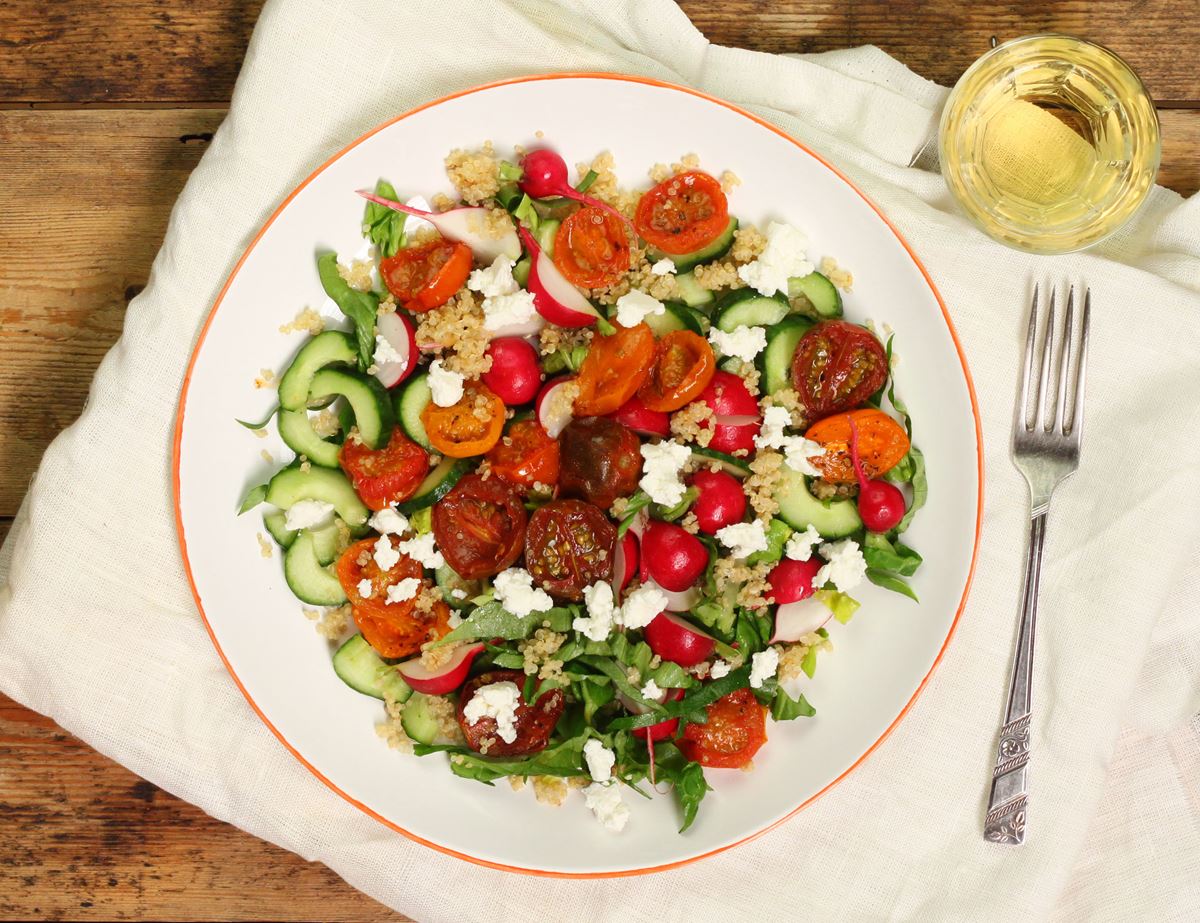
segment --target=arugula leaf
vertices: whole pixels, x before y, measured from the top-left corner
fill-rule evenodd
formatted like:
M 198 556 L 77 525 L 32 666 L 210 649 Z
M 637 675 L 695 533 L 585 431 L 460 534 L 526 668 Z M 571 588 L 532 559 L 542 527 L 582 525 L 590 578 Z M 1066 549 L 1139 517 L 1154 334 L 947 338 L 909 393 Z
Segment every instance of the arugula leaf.
M 490 784 L 496 779 L 509 776 L 529 776 L 544 775 L 566 777 L 588 775 L 582 759 L 583 744 L 592 736 L 591 730 L 548 747 L 539 753 L 526 757 L 512 759 L 488 758 L 460 745 L 436 745 L 414 744 L 414 754 L 422 756 L 437 752 L 451 753 L 450 768 L 455 775 Z
M 699 496 L 699 489 L 690 486 L 684 493 L 679 503 L 671 507 L 666 507 L 656 504 L 655 508 L 658 518 L 668 522 L 673 522 L 684 515 Z
M 696 818 L 700 803 L 711 788 L 706 779 L 701 764 L 697 762 L 688 762 L 684 768 L 677 774 L 674 786 L 683 814 L 683 823 L 678 832 L 682 833 L 690 827 Z
M 360 370 L 365 371 L 373 362 L 375 343 L 375 329 L 378 306 L 378 299 L 373 293 L 361 292 L 350 287 L 338 272 L 337 253 L 326 253 L 319 257 L 317 263 L 320 280 L 326 293 L 346 316 L 354 322 L 358 349 Z
M 836 590 L 822 589 L 814 592 L 813 596 L 821 601 L 831 612 L 836 620 L 843 624 L 848 622 L 860 605 L 858 601 L 846 594 Z
M 916 551 L 898 542 L 890 542 L 883 534 L 867 532 L 861 551 L 868 566 L 880 571 L 889 571 L 904 576 L 912 576 L 921 564 L 923 559 Z
M 650 719 L 646 724 L 653 724 L 663 720 L 661 716 L 665 706 L 641 696 L 640 690 L 631 683 L 620 665 L 611 659 L 586 655 L 577 659 L 592 667 L 610 679 L 618 691 L 633 702 L 647 709 L 647 713 L 636 717 Z
M 262 503 L 265 499 L 267 492 L 267 485 L 263 484 L 255 487 L 250 490 L 243 501 L 238 511 L 239 516 Z
M 720 679 L 711 681 L 689 692 L 680 700 L 660 705 L 657 713 L 625 716 L 613 720 L 608 727 L 611 731 L 626 730 L 649 726 L 671 718 L 684 718 L 693 723 L 706 723 L 707 717 L 704 711 L 709 704 L 736 690 L 748 686 L 751 667 L 745 664 Z
M 913 445 L 909 453 L 913 460 L 914 469 L 911 480 L 913 492 L 913 500 L 904 516 L 893 531 L 897 536 L 907 529 L 916 513 L 925 504 L 928 494 L 928 486 L 923 453 Z
M 816 710 L 808 703 L 804 695 L 800 694 L 799 699 L 794 699 L 780 686 L 776 691 L 770 706 L 771 716 L 777 721 L 792 720 L 799 717 L 811 717 L 816 714 Z
M 504 650 L 496 655 L 493 661 L 494 666 L 504 669 L 522 669 L 524 664 L 524 659 L 522 655 L 515 651 Z
M 649 676 L 661 689 L 676 688 L 690 688 L 696 684 L 694 678 L 683 668 L 671 661 L 663 661 L 659 666 L 649 671 Z
M 883 475 L 884 480 L 894 483 L 907 483 L 911 482 L 915 469 L 915 463 L 910 449 L 900 461 Z
M 886 571 L 868 567 L 865 576 L 873 583 L 881 587 L 901 594 L 911 599 L 915 602 L 919 602 L 918 597 L 909 584 L 900 577 Z
M 692 609 L 690 614 L 696 617 L 707 628 L 715 634 L 723 638 L 732 640 L 737 611 L 735 608 L 715 599 L 704 599 Z
M 583 704 L 584 721 L 589 724 L 593 722 L 596 712 L 615 698 L 615 689 L 608 677 L 600 676 L 588 676 L 578 683 L 577 688 L 578 696 Z
M 385 258 L 393 256 L 405 243 L 404 227 L 407 215 L 373 202 L 368 202 L 365 208 L 363 217 L 364 235 L 377 246 L 380 256 Z M 387 181 L 379 179 L 374 190 L 376 195 L 392 201 L 398 201 L 399 197 L 393 186 Z
M 491 601 L 477 608 L 456 628 L 436 642 L 432 647 L 438 647 L 451 643 L 481 639 L 500 638 L 507 640 L 517 640 L 526 638 L 545 621 L 549 621 L 552 629 L 556 631 L 568 631 L 572 621 L 570 611 L 565 608 L 557 607 L 541 612 L 532 612 L 524 616 L 518 616 L 506 611 L 499 602 Z
M 651 503 L 651 497 L 640 489 L 628 499 L 625 509 L 625 513 L 618 527 L 617 536 L 620 540 L 628 530 L 639 512 Z
M 781 519 L 773 517 L 768 525 L 766 536 L 769 547 L 764 551 L 754 552 L 746 558 L 746 564 L 752 566 L 762 563 L 776 563 L 782 559 L 785 546 L 794 531 Z
M 266 427 L 275 416 L 279 409 L 276 405 L 270 412 L 261 422 L 257 422 L 246 421 L 239 419 L 235 419 L 235 422 L 248 429 L 254 431 L 260 430 Z
M 734 633 L 738 650 L 744 658 L 749 659 L 752 655 L 765 649 L 768 645 L 772 628 L 770 618 L 766 616 L 758 616 L 747 610 L 739 608 Z

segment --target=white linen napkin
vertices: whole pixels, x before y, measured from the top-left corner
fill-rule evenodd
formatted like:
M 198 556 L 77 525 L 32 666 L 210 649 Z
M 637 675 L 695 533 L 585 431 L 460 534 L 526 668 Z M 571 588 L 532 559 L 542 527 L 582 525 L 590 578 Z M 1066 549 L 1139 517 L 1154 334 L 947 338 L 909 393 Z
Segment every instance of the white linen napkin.
M 908 166 L 928 146 L 945 92 L 874 49 L 810 56 L 776 56 L 709 45 L 670 0 L 500 0 L 383 4 L 362 0 L 270 0 L 255 31 L 229 115 L 179 199 L 147 288 L 129 307 L 124 336 L 99 368 L 87 410 L 49 449 L 0 560 L 0 688 L 139 774 L 241 828 L 329 866 L 378 899 L 421 920 L 557 919 L 568 906 L 593 920 L 799 919 L 1186 919 L 1200 900 L 1200 625 L 1200 494 L 1193 485 L 1200 454 L 1200 203 L 1158 188 L 1134 223 L 1099 249 L 1070 257 L 1042 258 L 1006 250 L 958 215 L 939 175 Z M 562 69 L 620 71 L 685 83 L 736 102 L 777 124 L 836 163 L 889 214 L 929 268 L 957 325 L 978 387 L 986 449 L 986 515 L 974 589 L 954 641 L 923 695 L 889 739 L 846 780 L 780 829 L 717 857 L 649 878 L 585 881 L 537 879 L 478 868 L 410 842 L 355 810 L 309 775 L 257 720 L 219 662 L 193 606 L 180 563 L 172 518 L 170 446 L 178 390 L 194 339 L 223 281 L 256 229 L 289 190 L 333 151 L 375 124 L 436 96 L 502 77 Z M 1059 491 L 1051 514 L 1037 662 L 1029 841 L 1017 850 L 984 843 L 980 829 L 1016 619 L 1026 515 L 1025 487 L 1006 456 L 1024 310 L 1032 280 L 1086 282 L 1095 298 L 1088 391 L 1088 429 L 1080 472 Z

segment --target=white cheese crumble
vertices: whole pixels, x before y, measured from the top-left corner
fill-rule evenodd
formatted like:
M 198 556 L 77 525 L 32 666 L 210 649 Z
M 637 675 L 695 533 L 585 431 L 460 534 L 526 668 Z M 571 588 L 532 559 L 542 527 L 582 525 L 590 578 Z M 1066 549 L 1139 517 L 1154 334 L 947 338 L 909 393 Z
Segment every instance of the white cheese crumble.
M 407 577 L 388 587 L 386 594 L 386 604 L 393 604 L 408 601 L 416 596 L 421 582 L 417 577 Z
M 466 591 L 460 588 L 453 588 L 450 592 L 451 597 L 457 600 L 464 600 L 468 597 Z
M 809 476 L 819 476 L 820 472 L 811 463 L 809 459 L 825 455 L 825 448 L 818 443 L 800 436 L 786 434 L 785 430 L 791 423 L 791 414 L 786 408 L 779 406 L 770 406 L 763 409 L 763 419 L 759 434 L 755 438 L 755 444 L 758 449 L 782 449 L 785 453 L 785 463 L 792 469 Z
M 373 594 L 373 585 L 372 580 L 368 578 L 364 578 L 358 582 L 357 587 L 358 595 L 363 599 L 369 599 Z
M 395 534 L 400 535 L 406 532 L 409 528 L 409 522 L 407 518 L 393 508 L 387 507 L 374 513 L 369 520 L 370 527 L 383 535 Z
M 290 531 L 316 527 L 328 522 L 334 511 L 334 505 L 323 501 L 311 499 L 304 499 L 294 504 L 286 511 L 285 520 L 285 528 Z
M 715 349 L 724 356 L 735 357 L 745 362 L 752 362 L 755 358 L 766 346 L 766 333 L 764 327 L 740 325 L 731 332 L 723 331 L 714 326 L 709 330 L 708 339 Z
M 806 276 L 815 269 L 806 257 L 807 238 L 801 231 L 790 225 L 772 222 L 766 230 L 767 244 L 761 256 L 753 262 L 738 268 L 738 277 L 765 297 L 780 293 L 787 293 L 789 278 Z
M 642 697 L 649 700 L 657 700 L 663 695 L 663 691 L 653 679 L 649 679 L 642 687 L 639 691 Z
M 451 610 L 447 617 L 447 627 L 452 630 L 458 627 L 462 624 L 463 620 L 457 611 Z
M 805 531 L 793 533 L 787 541 L 784 551 L 786 558 L 802 562 L 810 559 L 814 547 L 822 542 L 823 538 L 813 525 L 809 524 Z
M 593 783 L 583 789 L 587 806 L 606 829 L 615 832 L 621 832 L 627 824 L 630 812 L 623 800 L 617 785 Z
M 444 565 L 445 561 L 443 555 L 435 548 L 435 536 L 430 532 L 399 543 L 399 550 L 427 568 L 435 569 Z
M 464 390 L 464 375 L 444 368 L 441 359 L 436 359 L 430 365 L 428 375 L 428 383 L 430 387 L 433 403 L 439 406 L 446 407 L 452 406 L 457 403 L 463 398 Z
M 553 601 L 549 595 L 539 588 L 533 588 L 533 579 L 527 570 L 520 568 L 509 568 L 495 576 L 493 583 L 495 597 L 507 611 L 517 616 L 525 616 L 532 612 L 548 611 L 553 605 Z
M 624 327 L 633 327 L 640 323 L 649 315 L 660 315 L 665 313 L 666 309 L 663 303 L 649 295 L 638 290 L 633 290 L 618 299 L 616 303 L 616 321 Z
M 722 660 L 718 660 L 713 663 L 709 673 L 710 678 L 714 680 L 722 678 L 728 675 L 732 669 L 732 665 L 726 661 Z
M 861 582 L 867 570 L 867 566 L 857 542 L 852 539 L 844 539 L 838 542 L 822 544 L 818 550 L 827 563 L 820 568 L 813 580 L 813 587 L 819 589 L 831 582 L 839 592 L 849 592 Z
M 643 628 L 665 609 L 668 601 L 664 593 L 657 587 L 646 584 L 640 586 L 629 595 L 619 611 L 619 623 L 630 629 L 638 629 Z
M 750 522 L 737 523 L 724 527 L 716 532 L 716 539 L 729 549 L 732 557 L 739 559 L 743 559 L 756 552 L 768 550 L 768 542 L 764 525 L 762 521 L 757 519 Z
M 382 366 L 388 364 L 403 364 L 407 357 L 398 352 L 387 338 L 377 332 L 376 337 L 376 345 L 373 356 L 373 361 L 376 366 Z
M 584 745 L 583 751 L 589 773 L 595 782 L 604 783 L 612 780 L 612 770 L 615 763 L 615 754 L 598 739 L 589 739 Z
M 374 546 L 373 559 L 381 571 L 385 572 L 390 571 L 399 561 L 402 554 L 393 546 L 390 538 L 384 535 L 377 540 Z
M 811 463 L 810 459 L 823 456 L 826 450 L 821 444 L 800 436 L 785 437 L 785 464 L 797 472 L 812 477 L 819 477 L 821 472 Z
M 659 276 L 672 275 L 676 274 L 677 270 L 675 263 L 669 258 L 664 257 L 654 263 L 651 267 L 651 274 Z
M 516 711 L 520 703 L 520 691 L 514 682 L 507 681 L 480 686 L 463 708 L 463 716 L 469 725 L 473 725 L 486 716 L 495 720 L 499 738 L 506 743 L 513 743 L 516 738 Z
M 614 603 L 612 587 L 608 582 L 599 581 L 583 590 L 584 600 L 588 614 L 587 617 L 576 617 L 572 623 L 572 629 L 579 632 L 592 641 L 601 642 L 608 638 L 614 626 Z
M 485 316 L 484 327 L 488 330 L 500 330 L 510 325 L 523 324 L 532 319 L 536 313 L 535 299 L 533 293 L 525 290 L 519 290 L 514 292 L 485 298 L 481 304 Z
M 779 657 L 778 651 L 774 648 L 767 648 L 766 650 L 754 654 L 751 663 L 751 671 L 748 684 L 753 688 L 761 688 L 766 680 L 774 677 L 778 671 Z
M 496 296 L 511 294 L 517 291 L 519 287 L 512 273 L 514 260 L 502 254 L 497 256 L 489 267 L 472 270 L 466 284 L 469 289 L 482 295 L 486 298 Z
M 645 443 L 639 448 L 644 460 L 643 475 L 638 485 L 648 494 L 653 502 L 669 507 L 678 504 L 682 499 L 686 489 L 679 476 L 680 471 L 690 458 L 691 452 L 686 446 L 671 439 L 657 444 Z

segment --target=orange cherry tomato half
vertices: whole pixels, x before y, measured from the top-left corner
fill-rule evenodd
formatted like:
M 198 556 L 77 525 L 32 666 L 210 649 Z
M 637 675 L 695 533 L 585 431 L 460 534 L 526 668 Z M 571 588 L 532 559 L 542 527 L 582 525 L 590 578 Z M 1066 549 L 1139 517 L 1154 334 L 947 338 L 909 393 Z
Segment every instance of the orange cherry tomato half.
M 376 538 L 368 538 L 351 545 L 338 560 L 336 567 L 337 576 L 350 603 L 355 621 L 366 640 L 382 656 L 388 658 L 403 658 L 418 653 L 425 642 L 438 639 L 448 633 L 449 608 L 439 601 L 428 612 L 417 608 L 416 597 L 395 603 L 387 603 L 387 589 L 407 578 L 423 579 L 423 566 L 403 553 L 389 571 L 382 571 L 374 559 Z M 360 584 L 365 579 L 370 581 L 370 594 L 365 596 L 360 591 Z M 394 547 L 397 539 L 388 536 Z
M 759 703 L 750 688 L 740 688 L 707 706 L 708 721 L 704 724 L 688 723 L 677 745 L 685 757 L 707 767 L 724 768 L 741 768 L 748 764 L 758 750 L 766 741 L 766 708 Z
M 501 439 L 487 454 L 488 461 L 494 474 L 511 484 L 521 487 L 530 488 L 537 484 L 552 486 L 558 483 L 560 470 L 560 453 L 558 440 L 551 438 L 539 422 L 531 419 L 515 422 Z
M 574 416 L 602 416 L 616 411 L 634 395 L 649 373 L 655 350 L 655 339 L 648 325 L 641 323 L 629 329 L 615 323 L 616 332 L 610 335 L 594 337 L 577 376 L 579 392 L 573 404 Z
M 712 242 L 725 230 L 729 219 L 727 199 L 718 181 L 708 173 L 691 171 L 671 177 L 643 194 L 636 210 L 634 224 L 639 235 L 650 245 L 668 254 L 678 255 L 692 252 Z
M 639 389 L 637 395 L 649 410 L 668 412 L 680 409 L 700 395 L 714 377 L 716 366 L 714 353 L 707 340 L 692 331 L 678 330 L 667 334 L 657 341 L 654 358 L 649 374 Z
M 436 308 L 446 303 L 465 283 L 473 265 L 473 257 L 470 248 L 461 242 L 439 239 L 424 245 L 402 248 L 396 254 L 380 261 L 380 274 L 388 289 L 406 309 L 420 313 Z
M 586 206 L 573 213 L 564 220 L 556 232 L 553 261 L 565 277 L 573 284 L 589 288 L 597 288 L 615 284 L 630 268 L 630 246 L 623 223 L 612 213 L 593 206 Z
M 873 479 L 893 468 L 909 451 L 910 441 L 904 428 L 885 412 L 877 409 L 863 409 L 823 419 L 812 425 L 805 437 L 825 447 L 825 454 L 811 458 L 812 465 L 819 470 L 825 480 L 835 483 L 853 483 L 856 479 L 849 451 L 850 421 L 854 421 L 858 435 L 857 447 L 866 477 Z
M 442 407 L 430 402 L 421 413 L 421 420 L 431 445 L 439 452 L 449 457 L 464 458 L 486 454 L 499 441 L 506 418 L 506 409 L 503 401 L 481 382 L 471 381 L 464 384 L 464 395 L 455 405 Z
M 396 426 L 385 448 L 374 450 L 359 441 L 347 440 L 338 454 L 340 464 L 350 478 L 361 499 L 371 510 L 381 510 L 390 505 L 407 500 L 414 494 L 429 470 L 429 459 L 425 450 L 406 436 L 400 427 Z

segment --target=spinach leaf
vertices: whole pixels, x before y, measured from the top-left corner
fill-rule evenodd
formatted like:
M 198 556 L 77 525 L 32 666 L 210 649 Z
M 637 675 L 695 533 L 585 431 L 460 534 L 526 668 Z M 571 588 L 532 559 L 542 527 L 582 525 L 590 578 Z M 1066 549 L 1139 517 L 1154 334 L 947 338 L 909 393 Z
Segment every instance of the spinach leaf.
M 808 703 L 804 695 L 800 694 L 799 699 L 794 699 L 781 687 L 776 690 L 770 706 L 771 714 L 775 721 L 792 720 L 799 717 L 811 717 L 816 714 L 816 710 Z
M 238 511 L 239 516 L 262 503 L 265 499 L 267 492 L 267 485 L 257 485 L 249 491 L 242 503 Z
M 894 529 L 894 534 L 899 535 L 907 529 L 916 513 L 925 504 L 928 494 L 928 486 L 923 453 L 913 445 L 908 453 L 913 459 L 913 471 L 911 482 L 913 493 L 912 502 L 904 516 Z
M 490 784 L 496 779 L 509 776 L 529 776 L 544 775 L 564 777 L 589 775 L 583 764 L 582 752 L 584 743 L 593 734 L 589 731 L 567 739 L 531 756 L 509 759 L 485 757 L 461 745 L 436 745 L 414 744 L 414 753 L 420 757 L 441 751 L 450 753 L 450 768 L 455 775 Z
M 700 803 L 711 788 L 706 779 L 700 763 L 690 761 L 676 774 L 674 786 L 683 814 L 683 823 L 678 832 L 682 833 L 690 827 L 696 818 Z
M 317 263 L 320 280 L 326 293 L 346 316 L 354 322 L 360 370 L 364 371 L 372 365 L 375 346 L 375 329 L 378 306 L 378 299 L 374 294 L 353 289 L 338 273 L 337 253 L 326 253 L 319 257 Z
M 435 643 L 435 647 L 457 642 L 495 638 L 514 640 L 528 638 L 544 621 L 549 621 L 552 630 L 562 632 L 571 629 L 571 612 L 563 606 L 540 612 L 532 612 L 524 616 L 518 616 L 506 611 L 499 602 L 491 601 L 477 608 L 456 628 Z
M 576 690 L 583 704 L 584 719 L 589 725 L 593 722 L 596 712 L 609 703 L 615 698 L 615 691 L 611 682 L 607 677 L 599 676 L 588 676 L 578 683 Z
M 621 665 L 612 659 L 586 655 L 577 659 L 592 667 L 610 679 L 618 691 L 633 702 L 647 709 L 647 713 L 636 717 L 650 719 L 646 724 L 654 724 L 661 720 L 664 706 L 641 695 L 640 690 L 631 683 Z
M 916 551 L 898 542 L 890 542 L 883 534 L 867 532 L 861 551 L 868 566 L 881 571 L 889 571 L 904 576 L 912 576 L 921 564 L 923 559 Z
M 785 546 L 794 531 L 781 519 L 773 517 L 768 526 L 766 535 L 768 544 L 768 548 L 764 551 L 754 552 L 746 558 L 746 564 L 752 566 L 762 563 L 777 563 L 783 556 Z
M 919 603 L 918 597 L 909 584 L 900 577 L 888 572 L 869 567 L 866 571 L 866 577 L 873 583 L 881 587 L 901 594 Z
M 404 244 L 405 240 L 404 228 L 407 215 L 373 202 L 367 202 L 363 217 L 364 235 L 375 244 L 382 258 L 392 257 Z M 389 182 L 381 179 L 377 183 L 374 190 L 376 195 L 392 201 L 398 201 L 397 192 Z

